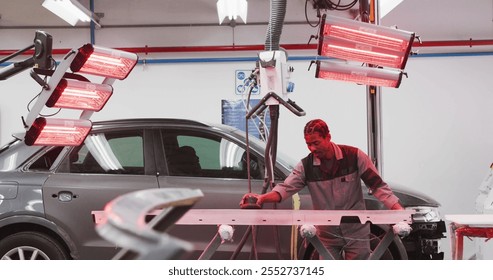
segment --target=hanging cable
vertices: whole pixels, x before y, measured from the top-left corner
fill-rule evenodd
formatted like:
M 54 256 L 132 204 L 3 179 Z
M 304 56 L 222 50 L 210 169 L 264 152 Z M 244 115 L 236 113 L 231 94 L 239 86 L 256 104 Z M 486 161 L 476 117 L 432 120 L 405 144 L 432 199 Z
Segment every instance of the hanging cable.
M 312 24 L 308 18 L 308 2 L 311 0 L 306 0 L 305 3 L 305 11 L 304 9 L 305 17 L 306 21 L 310 26 L 315 28 L 315 27 L 319 26 L 321 22 L 320 9 L 316 9 L 317 13 L 317 17 L 318 19 L 316 24 Z

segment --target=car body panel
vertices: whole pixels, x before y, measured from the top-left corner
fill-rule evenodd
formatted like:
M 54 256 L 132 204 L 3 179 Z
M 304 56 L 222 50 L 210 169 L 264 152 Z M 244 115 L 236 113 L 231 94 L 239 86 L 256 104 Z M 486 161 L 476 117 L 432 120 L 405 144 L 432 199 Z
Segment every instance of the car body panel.
M 43 199 L 45 207 L 46 218 L 53 221 L 64 229 L 72 238 L 77 245 L 78 243 L 79 258 L 86 259 L 107 259 L 112 257 L 116 253 L 114 244 L 107 242 L 102 242 L 101 238 L 94 229 L 94 221 L 91 212 L 95 210 L 103 210 L 106 203 L 111 200 L 125 193 L 145 189 L 158 188 L 156 176 L 144 175 L 70 174 L 53 174 L 46 182 L 43 188 Z M 59 196 L 64 193 L 69 195 L 73 198 L 69 201 L 60 201 Z M 101 246 L 114 249 L 109 253 L 104 249 L 98 250 Z
M 22 180 L 19 180 L 19 172 L 7 172 L 1 173 L 0 171 L 0 184 L 11 187 L 5 188 L 0 188 L 0 219 L 5 218 L 7 213 L 13 214 L 10 212 L 15 208 L 15 214 L 22 215 L 29 215 L 35 213 L 39 213 L 43 214 L 44 210 L 42 198 L 42 183 L 48 178 L 49 174 L 45 173 L 37 172 L 22 173 L 23 177 Z M 15 192 L 15 198 L 10 198 L 13 194 L 12 186 L 17 186 Z

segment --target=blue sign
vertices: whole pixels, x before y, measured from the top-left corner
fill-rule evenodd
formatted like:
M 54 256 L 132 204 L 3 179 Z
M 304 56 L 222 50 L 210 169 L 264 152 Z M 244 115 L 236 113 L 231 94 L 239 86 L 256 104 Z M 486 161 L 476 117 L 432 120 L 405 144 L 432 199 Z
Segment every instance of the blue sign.
M 222 123 L 242 130 L 246 132 L 246 118 L 247 112 L 245 107 L 244 100 L 222 100 L 221 109 L 222 107 Z M 268 108 L 262 112 L 256 117 L 252 117 L 248 122 L 248 131 L 249 135 L 254 136 L 260 139 L 265 139 L 266 133 L 264 133 L 270 129 L 270 122 L 271 124 Z M 259 103 L 260 99 L 250 99 L 250 108 L 254 107 Z M 265 118 L 265 114 L 268 116 Z

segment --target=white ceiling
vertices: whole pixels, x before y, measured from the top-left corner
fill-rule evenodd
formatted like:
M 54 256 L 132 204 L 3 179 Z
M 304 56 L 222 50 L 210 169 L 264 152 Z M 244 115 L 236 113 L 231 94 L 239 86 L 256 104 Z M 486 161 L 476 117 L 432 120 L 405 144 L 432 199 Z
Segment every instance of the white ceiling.
M 493 38 L 493 0 L 405 0 L 381 20 L 381 24 L 388 26 L 395 25 L 401 29 L 414 32 L 424 41 L 475 40 L 489 40 Z M 94 0 L 95 13 L 105 13 L 100 22 L 103 28 L 114 28 L 128 26 L 140 26 L 144 28 L 152 26 L 161 26 L 170 27 L 187 25 L 218 25 L 216 6 L 217 0 Z M 41 6 L 42 0 L 0 0 L 0 39 L 3 30 L 51 28 L 57 28 L 66 29 L 73 28 Z M 267 25 L 270 13 L 270 0 L 248 0 L 249 7 L 248 16 L 248 25 Z M 305 13 L 305 0 L 287 0 L 287 8 L 285 20 L 285 24 L 306 24 Z M 315 11 L 309 2 L 307 11 L 308 17 L 313 21 L 317 20 Z M 357 14 L 337 11 L 329 11 L 335 15 L 350 16 Z M 89 9 L 89 0 L 78 1 Z M 345 5 L 353 0 L 340 0 Z M 87 27 L 79 23 L 76 28 Z

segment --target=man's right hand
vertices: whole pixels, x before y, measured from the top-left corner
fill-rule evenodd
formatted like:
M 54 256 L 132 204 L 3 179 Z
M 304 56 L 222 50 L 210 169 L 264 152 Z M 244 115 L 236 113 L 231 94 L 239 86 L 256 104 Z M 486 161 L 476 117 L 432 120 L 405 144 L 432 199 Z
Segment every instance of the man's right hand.
M 248 193 L 244 195 L 239 204 L 241 209 L 259 209 L 262 207 L 262 203 L 263 203 L 261 199 L 261 195 L 254 193 Z

